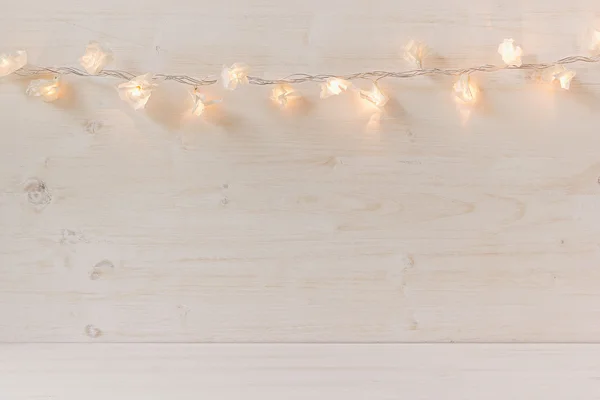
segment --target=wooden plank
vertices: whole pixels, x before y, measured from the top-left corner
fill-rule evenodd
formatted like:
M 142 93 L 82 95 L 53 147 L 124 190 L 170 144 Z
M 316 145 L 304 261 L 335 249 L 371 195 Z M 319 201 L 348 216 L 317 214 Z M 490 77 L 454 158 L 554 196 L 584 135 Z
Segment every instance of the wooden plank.
M 529 83 L 518 73 L 480 77 L 486 102 L 464 123 L 452 102 L 451 81 L 384 82 L 392 102 L 379 124 L 372 120 L 372 112 L 350 95 L 319 102 L 317 85 L 301 86 L 311 107 L 284 113 L 268 104 L 269 89 L 252 87 L 225 93 L 220 87 L 208 88 L 208 94 L 224 98 L 224 104 L 205 120 L 189 120 L 186 90 L 168 84 L 154 94 L 145 112 L 133 113 L 117 98 L 113 82 L 67 77 L 70 88 L 63 102 L 48 104 L 24 97 L 25 81 L 3 80 L 0 90 L 2 129 L 0 136 L 0 342 L 174 342 L 567 341 L 597 341 L 600 330 L 600 211 L 598 107 L 600 67 L 577 66 L 578 80 L 569 94 Z M 506 0 L 500 5 L 462 0 L 400 4 L 396 1 L 365 2 L 281 1 L 179 2 L 145 1 L 143 11 L 137 3 L 119 0 L 85 3 L 36 1 L 15 3 L 0 15 L 0 48 L 28 48 L 33 63 L 50 65 L 76 62 L 88 40 L 107 40 L 115 50 L 117 67 L 142 72 L 150 70 L 203 75 L 217 74 L 223 64 L 244 60 L 261 76 L 283 76 L 297 72 L 347 73 L 368 69 L 405 69 L 400 47 L 413 36 L 427 42 L 439 56 L 432 65 L 446 66 L 498 62 L 497 45 L 505 37 L 515 36 L 530 59 L 549 60 L 580 52 L 576 40 L 600 6 L 590 0 L 563 2 Z
M 533 399 L 556 400 L 568 398 L 600 399 L 600 345 L 474 345 L 427 344 L 369 345 L 280 345 L 100 344 L 0 345 L 0 393 L 3 399 L 22 400 L 130 399 L 135 398 L 155 399 L 176 398 L 182 400 L 203 398 L 232 399 L 357 399 L 395 399 L 400 398 L 423 399 Z

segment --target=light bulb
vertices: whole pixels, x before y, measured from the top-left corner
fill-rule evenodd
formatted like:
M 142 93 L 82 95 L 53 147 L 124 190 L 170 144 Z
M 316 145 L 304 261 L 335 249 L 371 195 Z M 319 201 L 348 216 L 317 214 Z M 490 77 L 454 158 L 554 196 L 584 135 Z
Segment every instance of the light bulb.
M 417 66 L 418 69 L 422 68 L 422 63 L 424 58 L 426 54 L 427 48 L 423 43 L 416 41 L 412 40 L 404 47 L 404 56 L 405 60 Z
M 600 51 L 600 31 L 593 29 L 591 29 L 589 33 L 589 38 L 588 49 L 589 53 L 593 55 L 597 55 Z
M 576 71 L 566 70 L 565 71 L 557 75 L 556 78 L 559 82 L 562 89 L 568 90 L 570 89 L 570 85 L 572 80 L 576 74 Z
M 14 54 L 0 54 L 0 77 L 7 76 L 15 72 L 23 67 L 27 64 L 27 53 L 24 51 L 18 51 Z
M 129 81 L 118 85 L 117 89 L 119 93 L 120 98 L 126 102 L 136 110 L 144 108 L 150 97 L 152 92 L 157 85 L 153 83 L 152 84 L 153 76 L 150 72 L 136 77 Z
M 473 104 L 477 101 L 478 89 L 471 81 L 469 74 L 464 74 L 460 75 L 459 79 L 455 83 L 453 87 L 454 91 L 457 101 L 458 101 L 464 104 Z
M 283 108 L 287 106 L 288 102 L 297 98 L 300 97 L 299 93 L 293 90 L 291 86 L 283 84 L 276 86 L 272 91 L 271 99 L 281 107 Z
M 561 88 L 566 90 L 570 90 L 570 84 L 572 80 L 576 74 L 576 72 L 568 69 L 562 65 L 555 65 L 544 70 L 541 76 L 543 81 L 550 83 L 557 81 L 559 82 Z
M 60 80 L 59 76 L 56 76 L 52 79 L 44 79 L 34 80 L 30 82 L 26 90 L 26 94 L 30 96 L 38 97 L 42 97 L 43 101 L 50 102 L 55 101 L 59 96 L 59 92 Z
M 86 50 L 85 54 L 81 57 L 79 61 L 82 66 L 88 73 L 92 75 L 96 75 L 107 65 L 113 60 L 113 55 L 111 50 L 103 46 L 99 42 L 92 41 L 86 46 Z
M 374 83 L 372 89 L 369 91 L 360 90 L 360 97 L 366 100 L 375 106 L 381 108 L 387 103 L 388 99 L 383 93 L 380 89 L 376 83 Z
M 351 83 L 342 79 L 336 78 L 328 78 L 325 83 L 321 84 L 321 92 L 320 97 L 323 99 L 327 98 L 333 95 L 338 95 L 343 92 L 350 88 Z
M 196 87 L 190 92 L 193 102 L 192 114 L 198 116 L 202 115 L 207 107 L 220 102 L 220 100 L 206 100 L 206 96 L 198 91 Z
M 235 63 L 230 67 L 224 66 L 221 74 L 222 82 L 225 88 L 229 90 L 235 90 L 239 84 L 248 84 L 248 75 L 249 67 L 242 63 Z
M 522 63 L 521 57 L 523 53 L 521 47 L 514 45 L 514 39 L 504 39 L 503 43 L 500 44 L 498 48 L 498 52 L 502 57 L 502 59 L 506 65 L 520 67 Z

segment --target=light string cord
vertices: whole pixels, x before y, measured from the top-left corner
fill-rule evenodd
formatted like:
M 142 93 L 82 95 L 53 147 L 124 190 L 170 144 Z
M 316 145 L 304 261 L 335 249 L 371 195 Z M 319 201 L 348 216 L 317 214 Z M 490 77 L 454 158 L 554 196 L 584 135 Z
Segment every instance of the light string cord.
M 309 82 L 324 82 L 331 78 L 337 78 L 349 81 L 361 79 L 376 81 L 386 78 L 405 79 L 420 76 L 432 76 L 436 75 L 455 76 L 474 73 L 490 73 L 505 70 L 543 70 L 558 65 L 564 65 L 576 63 L 600 63 L 600 55 L 592 57 L 580 56 L 571 56 L 562 58 L 552 63 L 529 63 L 518 66 L 511 65 L 507 66 L 499 66 L 489 64 L 461 69 L 455 68 L 424 68 L 399 72 L 375 70 L 344 75 L 318 74 L 314 75 L 302 73 L 293 74 L 281 79 L 265 79 L 253 76 L 247 76 L 249 84 L 262 86 L 271 85 L 294 84 Z M 94 75 L 76 67 L 42 67 L 28 65 L 15 73 L 21 76 L 33 76 L 47 74 L 72 75 L 90 77 L 96 76 L 105 77 L 110 77 L 125 80 L 132 80 L 136 74 L 123 70 L 103 70 Z M 200 79 L 185 75 L 172 75 L 160 73 L 153 75 L 155 80 L 174 81 L 191 87 L 213 85 L 217 83 L 217 79 L 211 76 Z
M 122 70 L 109 70 L 111 69 L 102 70 L 97 74 L 91 74 L 81 69 L 73 67 L 41 67 L 28 65 L 14 73 L 20 76 L 34 76 L 46 74 L 71 75 L 86 77 L 111 77 L 124 80 L 129 80 L 134 79 L 137 75 L 128 71 Z M 198 79 L 190 76 L 182 75 L 171 75 L 159 73 L 154 75 L 155 80 L 174 81 L 185 85 L 194 86 L 199 86 L 212 85 L 217 83 L 217 79 L 209 77 Z
M 282 79 L 274 80 L 270 80 L 249 76 L 248 79 L 250 84 L 261 85 L 290 84 L 294 84 L 308 82 L 324 82 L 328 79 L 333 78 L 337 78 L 350 81 L 359 79 L 378 80 L 386 78 L 400 78 L 398 79 L 412 78 L 418 76 L 430 76 L 435 75 L 458 76 L 464 74 L 470 74 L 476 72 L 485 72 L 489 73 L 504 70 L 543 70 L 558 65 L 563 65 L 581 62 L 588 63 L 595 63 L 600 62 L 600 55 L 592 57 L 580 56 L 571 56 L 560 59 L 552 63 L 524 64 L 520 66 L 500 66 L 488 64 L 479 66 L 460 69 L 454 68 L 443 69 L 439 68 L 419 69 L 400 72 L 380 71 L 372 71 L 362 72 L 346 75 L 335 75 L 321 74 L 317 75 L 301 74 L 294 74 Z

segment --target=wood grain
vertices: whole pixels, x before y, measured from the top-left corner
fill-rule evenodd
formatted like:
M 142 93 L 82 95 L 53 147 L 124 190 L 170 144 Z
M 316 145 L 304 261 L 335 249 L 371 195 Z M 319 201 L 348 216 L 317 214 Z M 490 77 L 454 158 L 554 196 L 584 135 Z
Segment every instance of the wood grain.
M 318 101 L 318 88 L 309 84 L 299 88 L 307 99 L 304 106 L 282 112 L 268 102 L 268 88 L 246 87 L 225 94 L 219 87 L 207 88 L 209 94 L 225 101 L 201 120 L 190 119 L 185 89 L 167 84 L 154 94 L 145 112 L 133 112 L 117 98 L 114 81 L 68 78 L 65 98 L 53 105 L 23 96 L 27 81 L 7 79 L 0 86 L 2 129 L 0 136 L 0 342 L 420 342 L 424 341 L 505 342 L 597 341 L 600 330 L 600 184 L 598 117 L 600 67 L 577 66 L 578 77 L 570 93 L 530 83 L 519 72 L 476 77 L 484 90 L 483 104 L 464 121 L 451 99 L 451 81 L 422 79 L 382 84 L 393 99 L 380 121 L 352 95 Z M 389 0 L 375 2 L 267 1 L 199 2 L 190 0 L 131 2 L 105 0 L 89 4 L 63 1 L 15 3 L 0 16 L 0 48 L 27 48 L 33 64 L 75 64 L 88 40 L 106 40 L 114 48 L 117 68 L 203 75 L 217 74 L 222 65 L 244 60 L 258 76 L 275 77 L 297 72 L 345 73 L 368 69 L 405 69 L 400 47 L 412 37 L 426 41 L 437 54 L 428 61 L 431 66 L 461 66 L 500 61 L 495 49 L 504 37 L 514 37 L 532 60 L 544 61 L 579 53 L 578 38 L 600 9 L 592 0 L 561 3 L 555 1 L 453 2 L 429 1 L 402 4 Z
M 560 399 L 569 398 L 600 399 L 600 348 L 596 345 L 288 345 L 145 345 L 73 344 L 31 345 L 0 345 L 0 383 L 3 398 L 14 400 L 74 400 L 85 398 L 90 400 L 143 398 L 148 399 L 176 398 L 184 400 L 202 397 L 224 399 L 332 399 L 393 399 L 400 398 L 423 399 L 442 398 L 451 399 Z

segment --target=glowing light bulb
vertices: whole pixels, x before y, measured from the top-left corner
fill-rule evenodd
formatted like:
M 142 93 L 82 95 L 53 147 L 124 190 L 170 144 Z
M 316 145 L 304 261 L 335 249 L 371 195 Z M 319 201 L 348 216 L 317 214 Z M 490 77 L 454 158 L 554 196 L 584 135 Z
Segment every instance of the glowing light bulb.
M 378 108 L 382 108 L 386 104 L 388 100 L 387 95 L 386 97 L 375 82 L 372 88 L 370 91 L 366 91 L 360 90 L 360 97 L 366 100 Z
M 287 106 L 288 102 L 300 97 L 299 93 L 293 90 L 291 86 L 283 84 L 276 86 L 272 91 L 271 99 L 281 107 L 283 108 Z
M 49 102 L 55 101 L 59 96 L 59 92 L 60 80 L 59 76 L 56 76 L 52 79 L 44 79 L 34 80 L 30 82 L 26 90 L 26 95 L 37 97 L 41 97 L 44 101 Z
M 239 84 L 248 84 L 248 75 L 249 67 L 242 63 L 235 63 L 230 67 L 224 66 L 221 74 L 222 82 L 225 88 L 229 90 L 235 90 Z
M 23 67 L 27 64 L 27 53 L 24 51 L 18 51 L 14 54 L 0 54 L 0 77 L 7 76 L 15 72 Z
M 567 70 L 557 75 L 557 78 L 559 82 L 562 89 L 568 90 L 570 89 L 570 85 L 572 80 L 576 74 L 576 71 Z
M 221 102 L 221 100 L 206 100 L 206 96 L 198 91 L 196 87 L 190 92 L 193 102 L 192 114 L 199 116 L 203 114 L 206 108 L 211 105 Z
M 498 48 L 498 52 L 502 57 L 504 63 L 509 66 L 514 66 L 521 67 L 522 63 L 521 57 L 523 53 L 521 47 L 514 45 L 514 39 L 504 39 L 503 43 L 500 44 Z
M 588 49 L 587 47 L 588 52 L 592 55 L 596 55 L 600 53 L 600 31 L 599 31 L 595 29 L 591 29 L 588 31 L 587 44 Z
M 351 83 L 342 79 L 336 78 L 328 78 L 326 82 L 321 85 L 321 91 L 320 98 L 324 99 L 334 95 L 338 95 L 343 92 L 349 89 L 351 85 Z
M 144 108 L 150 97 L 152 92 L 157 85 L 153 83 L 152 84 L 153 76 L 150 72 L 136 77 L 129 81 L 118 85 L 117 89 L 119 93 L 120 98 L 126 102 L 136 110 Z
M 478 91 L 477 86 L 472 83 L 469 74 L 462 74 L 459 78 L 455 83 L 453 87 L 456 98 L 457 101 L 464 104 L 473 104 L 477 101 Z
M 107 65 L 113 60 L 113 55 L 111 50 L 105 47 L 98 42 L 92 41 L 86 46 L 86 50 L 85 54 L 81 57 L 79 61 L 82 66 L 89 74 L 96 75 Z
M 417 66 L 417 68 L 422 68 L 422 63 L 427 51 L 427 47 L 422 43 L 417 41 L 412 40 L 404 47 L 404 57 L 406 61 Z
M 555 81 L 558 81 L 562 89 L 569 90 L 570 86 L 572 80 L 576 74 L 576 72 L 568 69 L 562 65 L 557 65 L 548 68 L 542 72 L 542 80 L 546 82 L 551 83 Z

